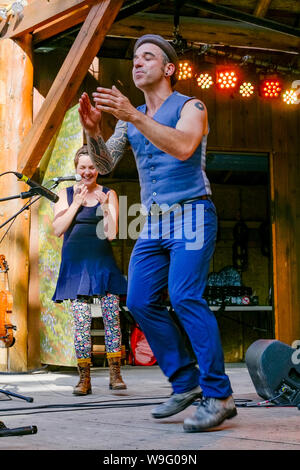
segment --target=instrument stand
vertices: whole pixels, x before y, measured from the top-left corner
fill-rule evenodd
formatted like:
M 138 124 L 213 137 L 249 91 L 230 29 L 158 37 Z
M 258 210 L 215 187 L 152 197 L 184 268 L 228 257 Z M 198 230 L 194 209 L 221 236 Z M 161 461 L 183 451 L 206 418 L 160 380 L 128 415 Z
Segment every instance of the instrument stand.
M 33 402 L 35 400 L 31 397 L 27 397 L 19 394 L 14 393 L 4 389 L 0 389 L 0 393 L 5 394 L 7 397 L 11 397 L 10 396 L 25 400 L 25 401 L 29 402 Z M 6 398 L 8 399 L 3 399 L 6 400 L 11 400 L 11 398 Z
M 31 198 L 32 196 L 37 195 L 38 197 L 26 204 L 15 214 L 7 220 L 2 224 L 0 225 L 0 229 L 7 225 L 11 221 L 13 222 L 22 211 L 28 210 L 31 205 L 42 197 L 37 188 L 33 188 L 28 191 L 20 193 L 21 194 L 0 199 L 0 202 L 8 201 L 8 200 L 20 198 L 23 199 Z M 7 428 L 5 424 L 0 420 L 0 437 L 16 436 L 32 434 L 37 434 L 37 426 L 31 426 L 16 428 Z M 4 389 L 0 389 L 0 394 L 4 394 L 7 398 L 3 400 L 11 400 L 11 397 L 15 397 L 24 400 L 28 402 L 33 402 L 33 398 L 14 393 Z M 7 348 L 7 366 L 9 370 L 9 353 Z M 55 188 L 58 184 L 56 181 L 51 188 L 51 189 Z
M 37 427 L 35 426 L 31 426 L 16 428 L 7 428 L 4 423 L 0 420 L 0 437 L 18 436 L 22 435 L 35 434 L 37 433 Z
M 0 437 L 18 436 L 22 435 L 35 434 L 37 433 L 37 427 L 33 425 L 34 426 L 29 426 L 17 428 L 7 428 L 5 424 L 1 421 L 0 422 Z M 0 389 L 0 393 L 4 394 L 9 398 L 3 399 L 6 400 L 11 400 L 10 396 L 11 397 L 15 397 L 24 400 L 28 402 L 33 402 L 33 398 L 32 397 L 28 397 L 8 391 L 9 390 Z
M 34 426 L 29 426 L 17 428 L 7 428 L 5 424 L 1 421 L 0 422 L 0 437 L 18 436 L 22 435 L 35 434 L 37 433 L 37 427 L 33 425 Z M 1 400 L 9 400 L 13 399 L 10 397 L 15 397 L 21 399 L 22 399 L 28 402 L 33 402 L 33 398 L 32 397 L 28 397 L 8 391 L 9 390 L 0 389 L 0 394 L 4 394 L 8 398 L 0 399 Z

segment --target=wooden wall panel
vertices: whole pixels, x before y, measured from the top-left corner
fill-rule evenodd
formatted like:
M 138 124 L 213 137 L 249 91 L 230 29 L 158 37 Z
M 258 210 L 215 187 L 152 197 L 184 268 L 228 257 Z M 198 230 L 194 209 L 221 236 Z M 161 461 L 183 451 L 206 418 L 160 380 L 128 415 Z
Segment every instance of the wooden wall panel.
M 29 130 L 32 122 L 32 101 L 33 69 L 31 57 L 31 36 L 29 35 L 19 41 L 14 42 L 10 39 L 2 40 L 0 44 L 0 85 L 3 91 L 0 106 L 0 172 L 17 170 L 17 156 L 24 138 Z M 11 369 L 17 371 L 27 370 L 27 310 L 28 288 L 29 242 L 29 234 L 30 212 L 26 211 L 19 215 L 1 244 L 0 252 L 4 254 L 9 265 L 9 279 L 14 302 L 12 320 L 18 329 L 15 333 L 16 341 L 15 345 L 9 349 L 9 361 Z M 24 183 L 20 183 L 13 174 L 0 177 L 0 188 L 1 198 L 16 195 L 28 190 L 28 186 Z M 29 200 L 19 199 L 13 199 L 6 202 L 1 202 L 1 208 L 0 223 L 3 223 L 20 209 Z M 0 369 L 6 369 L 7 365 L 6 350 L 0 349 Z M 9 225 L 6 225 L 0 232 L 1 239 Z
M 300 226 L 299 207 L 300 203 L 299 180 L 300 175 L 299 162 L 299 139 L 297 128 L 299 129 L 299 111 L 295 109 L 288 109 L 282 106 L 272 112 L 272 118 L 273 162 L 274 205 L 273 209 L 275 244 L 273 248 L 276 252 L 275 276 L 276 301 L 275 305 L 276 323 L 276 335 L 285 342 L 290 344 L 300 337 L 300 296 L 299 292 L 300 284 L 299 268 L 300 234 Z

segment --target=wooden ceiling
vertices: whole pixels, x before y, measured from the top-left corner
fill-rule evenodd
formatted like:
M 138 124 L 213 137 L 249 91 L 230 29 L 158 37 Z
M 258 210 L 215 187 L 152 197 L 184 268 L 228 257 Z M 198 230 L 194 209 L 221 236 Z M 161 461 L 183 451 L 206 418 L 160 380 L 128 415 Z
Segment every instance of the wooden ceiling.
M 300 73 L 300 0 L 210 0 L 206 1 L 194 0 L 125 0 L 99 51 L 99 56 L 115 58 L 131 58 L 134 41 L 141 35 L 148 33 L 161 34 L 167 39 L 175 42 L 179 53 L 185 52 L 190 48 L 208 51 L 221 54 L 225 51 L 243 56 L 253 56 L 257 60 L 265 60 Z M 8 22 L 0 21 L 0 38 L 15 38 L 26 32 L 32 33 L 35 53 L 45 54 L 55 51 L 62 53 L 69 51 L 91 7 L 98 0 L 28 0 L 25 18 L 14 18 Z M 11 4 L 13 1 L 1 0 L 0 6 Z
M 174 1 L 166 0 L 158 2 L 153 0 L 128 0 L 124 3 L 99 52 L 99 57 L 124 58 L 131 59 L 134 41 L 142 34 L 152 33 L 163 35 L 166 39 L 175 41 L 179 53 L 188 51 L 189 48 L 200 50 L 207 48 L 209 54 L 236 54 L 241 57 L 246 56 L 279 66 L 284 70 L 292 70 L 300 74 L 300 0 L 221 0 L 199 1 Z M 40 27 L 32 31 L 34 48 L 36 53 L 46 53 L 56 51 L 67 52 L 73 43 L 90 6 L 86 5 L 73 11 L 71 15 Z M 181 38 L 184 42 L 180 42 L 175 34 L 175 29 Z

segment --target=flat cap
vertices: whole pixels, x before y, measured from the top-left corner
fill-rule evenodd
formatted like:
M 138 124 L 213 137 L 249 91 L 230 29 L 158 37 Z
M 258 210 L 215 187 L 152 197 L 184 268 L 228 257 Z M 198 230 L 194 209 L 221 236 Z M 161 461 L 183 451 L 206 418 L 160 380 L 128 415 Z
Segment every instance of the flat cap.
M 159 35 L 150 34 L 146 34 L 146 35 L 141 36 L 136 42 L 134 46 L 134 54 L 136 50 L 136 49 L 145 43 L 152 43 L 156 45 L 162 49 L 168 57 L 171 63 L 176 64 L 178 60 L 178 57 L 176 51 L 172 45 L 169 42 Z

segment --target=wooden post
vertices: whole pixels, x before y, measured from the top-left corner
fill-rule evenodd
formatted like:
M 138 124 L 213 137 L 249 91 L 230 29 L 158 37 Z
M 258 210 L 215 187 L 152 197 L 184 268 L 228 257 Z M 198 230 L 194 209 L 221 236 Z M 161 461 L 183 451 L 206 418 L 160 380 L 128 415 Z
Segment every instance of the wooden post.
M 21 39 L 14 41 L 7 39 L 0 41 L 0 173 L 17 170 L 17 158 L 24 138 L 32 125 L 32 100 L 33 78 L 31 35 L 26 35 Z M 27 312 L 28 278 L 29 229 L 30 213 L 27 209 L 17 217 L 12 226 L 8 224 L 0 230 L 0 241 L 8 228 L 8 233 L 0 244 L 0 253 L 4 254 L 9 267 L 9 277 L 10 289 L 13 295 L 13 307 L 12 322 L 17 328 L 15 334 L 16 342 L 10 349 L 0 349 L 0 370 L 27 371 Z M 0 192 L 1 198 L 17 195 L 29 189 L 27 185 L 18 181 L 15 175 L 9 174 L 0 177 Z M 18 198 L 0 203 L 0 226 L 19 210 L 28 200 Z

